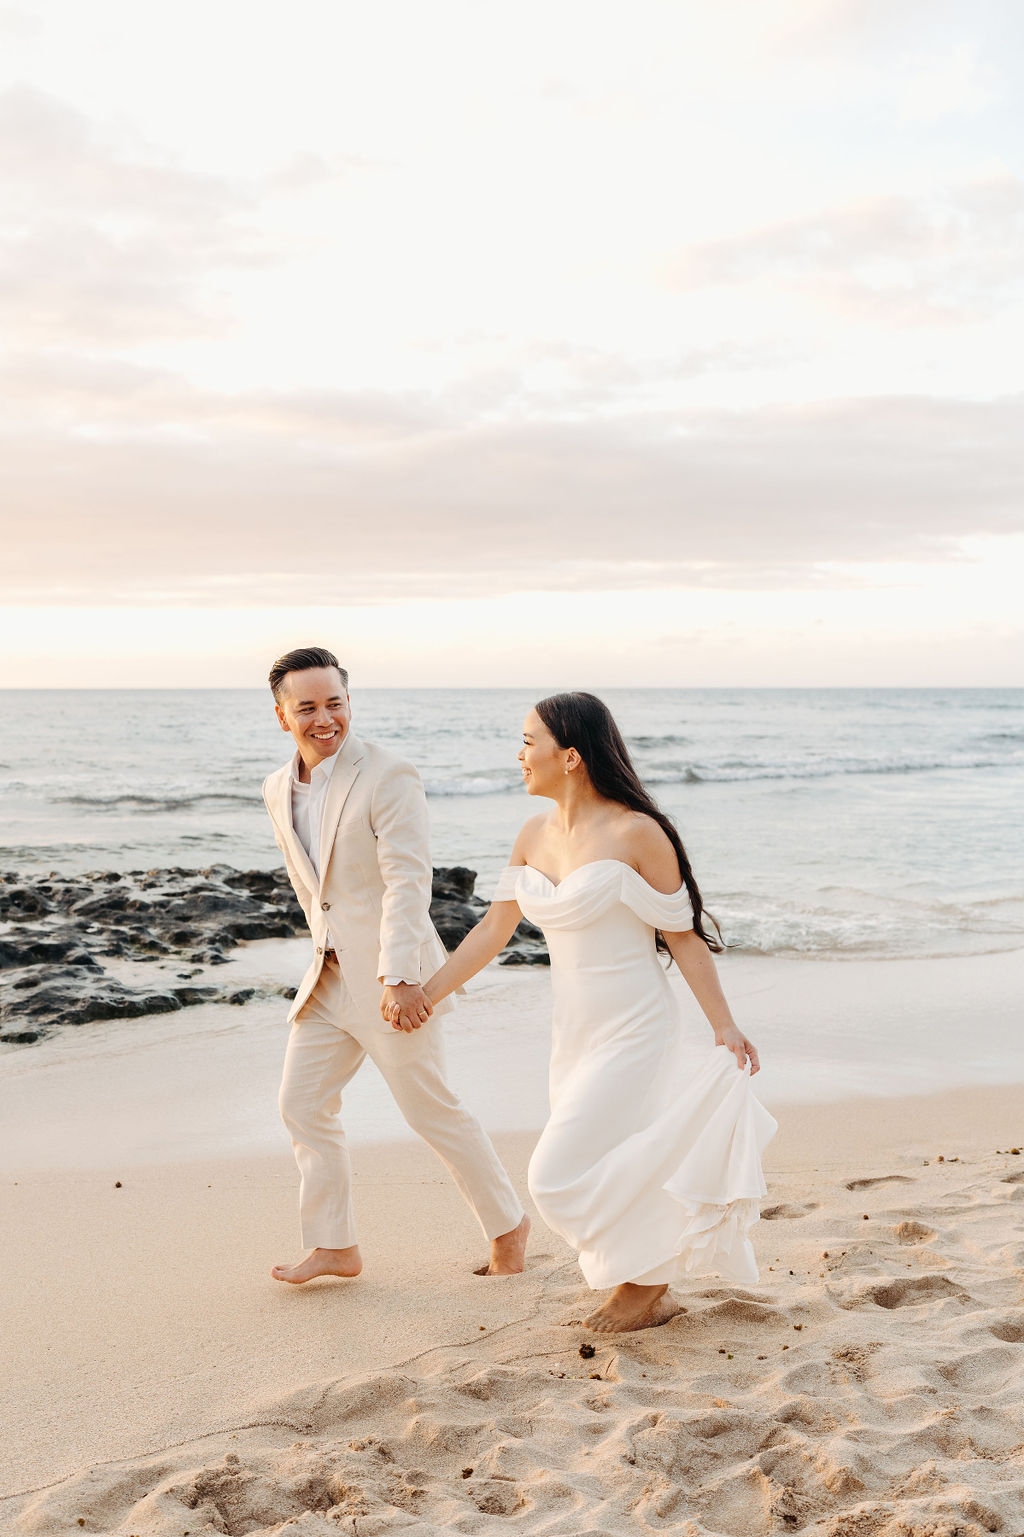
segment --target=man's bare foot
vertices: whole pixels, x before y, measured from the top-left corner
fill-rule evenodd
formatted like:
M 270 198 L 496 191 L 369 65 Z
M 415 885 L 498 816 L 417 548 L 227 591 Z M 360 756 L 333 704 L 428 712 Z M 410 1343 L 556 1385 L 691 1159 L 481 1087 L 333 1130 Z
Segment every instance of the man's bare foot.
M 488 1265 L 479 1269 L 476 1273 L 483 1275 L 510 1275 L 522 1273 L 525 1266 L 525 1254 L 530 1225 L 529 1218 L 524 1215 L 516 1228 L 505 1234 L 499 1236 L 491 1241 L 491 1257 Z
M 362 1263 L 358 1247 L 354 1245 L 343 1249 L 316 1248 L 301 1262 L 295 1265 L 279 1265 L 272 1267 L 271 1274 L 274 1279 L 298 1285 L 320 1276 L 355 1277 L 361 1273 Z
M 654 1327 L 665 1324 L 680 1311 L 680 1306 L 668 1292 L 666 1285 L 644 1286 L 633 1283 L 626 1283 L 616 1288 L 610 1298 L 583 1322 L 586 1327 L 597 1332 L 625 1332 Z

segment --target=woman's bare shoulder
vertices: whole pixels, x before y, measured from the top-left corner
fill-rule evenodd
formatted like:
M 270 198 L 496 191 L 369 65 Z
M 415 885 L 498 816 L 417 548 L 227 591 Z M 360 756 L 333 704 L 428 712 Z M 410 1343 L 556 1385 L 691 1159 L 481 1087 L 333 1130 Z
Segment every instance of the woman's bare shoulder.
M 666 894 L 673 894 L 680 889 L 682 877 L 675 848 L 663 827 L 647 813 L 629 812 L 629 824 L 622 829 L 629 849 L 629 861 L 651 886 Z
M 629 842 L 630 846 L 642 852 L 653 853 L 663 849 L 672 849 L 671 841 L 662 826 L 649 814 L 623 807 L 619 825 L 619 836 Z
M 516 839 L 509 861 L 509 865 L 526 864 L 530 863 L 530 853 L 535 848 L 544 827 L 550 819 L 550 812 L 541 812 L 528 819 L 523 825 Z

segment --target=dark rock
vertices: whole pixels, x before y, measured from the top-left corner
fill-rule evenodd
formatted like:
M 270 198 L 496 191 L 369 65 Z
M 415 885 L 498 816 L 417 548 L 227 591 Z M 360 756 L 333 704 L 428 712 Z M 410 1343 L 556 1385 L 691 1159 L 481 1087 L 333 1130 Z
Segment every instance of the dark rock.
M 216 1000 L 219 996 L 219 990 L 212 987 L 176 987 L 172 990 L 183 1007 L 191 1006 Z
M 100 896 L 93 896 L 75 904 L 72 910 L 76 917 L 80 918 L 100 920 L 123 916 L 129 913 L 137 914 L 152 912 L 153 904 L 138 898 L 131 898 L 121 893 L 107 893 Z
M 216 1000 L 242 1005 L 256 996 L 256 989 L 177 986 L 156 988 L 123 983 L 106 974 L 102 961 L 113 957 L 147 961 L 170 956 L 193 967 L 225 965 L 233 948 L 241 942 L 309 934 L 284 869 L 243 871 L 218 863 L 201 870 L 174 867 L 126 872 L 93 871 L 81 876 L 0 874 L 0 1041 L 30 1044 L 60 1025 L 77 1025 L 102 1018 L 127 1018 L 167 1012 Z M 433 871 L 431 916 L 447 948 L 454 949 L 485 913 L 488 904 L 475 895 L 476 873 L 461 865 Z M 540 930 L 523 920 L 504 953 L 503 964 L 526 965 L 549 963 Z M 281 996 L 294 999 L 296 988 L 279 988 Z
M 128 1018 L 175 1011 L 183 1006 L 173 992 L 130 989 L 111 978 L 84 976 L 79 972 L 67 974 L 54 969 L 51 976 L 30 993 L 13 1000 L 0 993 L 0 1026 L 20 1025 L 26 1021 L 43 1030 L 58 1024 L 77 1025 L 100 1019 Z
M 14 920 L 44 915 L 53 911 L 53 903 L 47 900 L 37 888 L 25 887 L 16 887 L 12 889 L 0 890 L 0 920 Z
M 485 910 L 484 905 L 474 906 L 462 901 L 436 900 L 431 905 L 431 918 L 446 949 L 451 950 L 457 947 L 470 931 L 480 920 Z
M 446 948 L 450 951 L 456 948 L 486 912 L 488 904 L 474 894 L 476 873 L 464 866 L 434 869 L 430 912 L 432 920 Z M 502 954 L 501 963 L 515 965 L 550 964 L 542 931 L 523 918 Z
M 452 867 L 434 868 L 432 878 L 432 897 L 465 902 L 474 896 L 476 872 L 464 867 Z
M 487 903 L 474 895 L 476 872 L 465 867 L 457 866 L 433 870 L 430 917 L 443 943 L 449 951 L 455 949 L 480 920 L 487 908 Z
M 0 970 L 18 969 L 28 966 L 61 964 L 100 970 L 99 964 L 79 942 L 73 932 L 52 938 L 42 931 L 34 929 L 0 938 Z
M 242 872 L 235 871 L 229 876 L 224 876 L 225 884 L 234 887 L 240 887 L 260 896 L 269 897 L 284 888 L 290 896 L 291 889 L 286 870 L 268 871 L 259 870 Z

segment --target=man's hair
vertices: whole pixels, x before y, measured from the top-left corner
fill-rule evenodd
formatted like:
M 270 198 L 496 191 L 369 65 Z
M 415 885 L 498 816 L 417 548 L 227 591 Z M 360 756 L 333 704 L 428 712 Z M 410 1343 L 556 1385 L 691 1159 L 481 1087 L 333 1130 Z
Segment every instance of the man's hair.
M 281 685 L 288 674 L 315 668 L 335 668 L 340 674 L 343 689 L 347 694 L 348 686 L 348 671 L 342 667 L 334 654 L 324 648 L 316 647 L 306 647 L 290 651 L 276 660 L 270 670 L 269 683 L 275 699 L 279 701 Z

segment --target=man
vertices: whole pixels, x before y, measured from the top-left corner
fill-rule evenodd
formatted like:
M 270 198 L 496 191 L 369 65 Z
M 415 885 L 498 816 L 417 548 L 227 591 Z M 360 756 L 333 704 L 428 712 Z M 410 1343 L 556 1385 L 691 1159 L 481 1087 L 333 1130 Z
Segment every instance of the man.
M 320 1275 L 355 1276 L 362 1270 L 352 1211 L 350 1163 L 339 1115 L 342 1092 L 367 1055 L 377 1064 L 405 1118 L 445 1163 L 492 1244 L 488 1275 L 522 1272 L 529 1222 L 486 1134 L 446 1085 L 440 1015 L 451 1006 L 448 1000 L 433 1011 L 421 985 L 444 960 L 444 949 L 429 919 L 431 876 L 425 794 L 414 767 L 352 734 L 347 673 L 330 652 L 317 647 L 291 651 L 273 664 L 269 679 L 279 723 L 297 745 L 293 759 L 267 778 L 262 789 L 278 846 L 313 936 L 315 955 L 292 1004 L 280 1102 L 300 1172 L 300 1209 L 303 1243 L 311 1252 L 299 1264 L 273 1266 L 274 1278 L 298 1285 Z

